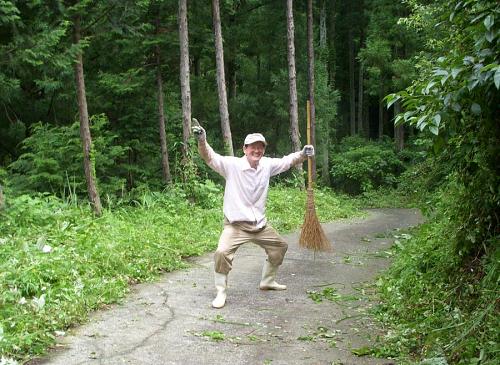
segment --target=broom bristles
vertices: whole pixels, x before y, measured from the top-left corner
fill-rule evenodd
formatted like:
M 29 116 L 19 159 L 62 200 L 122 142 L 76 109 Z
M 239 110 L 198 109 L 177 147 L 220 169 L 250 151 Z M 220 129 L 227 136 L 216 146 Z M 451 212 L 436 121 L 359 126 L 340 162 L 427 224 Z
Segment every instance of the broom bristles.
M 326 236 L 321 226 L 317 217 L 314 201 L 313 189 L 307 189 L 307 200 L 305 217 L 299 242 L 300 247 L 317 251 L 332 251 L 333 249 L 332 245 Z

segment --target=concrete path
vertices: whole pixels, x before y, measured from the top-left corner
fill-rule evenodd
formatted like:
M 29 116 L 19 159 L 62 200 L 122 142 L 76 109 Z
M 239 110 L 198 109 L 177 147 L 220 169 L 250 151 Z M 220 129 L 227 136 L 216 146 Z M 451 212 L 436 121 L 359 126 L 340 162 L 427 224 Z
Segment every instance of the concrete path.
M 265 256 L 264 251 L 254 244 L 244 245 L 237 253 L 229 280 L 228 299 L 225 307 L 219 310 L 212 309 L 210 304 L 215 294 L 213 286 L 213 263 L 211 254 L 193 260 L 191 268 L 167 274 L 155 283 L 137 285 L 123 303 L 108 310 L 95 313 L 87 324 L 71 331 L 46 358 L 33 361 L 32 364 L 76 365 L 160 364 L 225 364 L 244 365 L 269 364 L 274 365 L 315 364 L 393 364 L 390 360 L 354 356 L 350 349 L 370 346 L 381 332 L 370 319 L 367 310 L 374 305 L 364 294 L 372 292 L 375 276 L 390 263 L 384 253 L 394 240 L 397 230 L 417 225 L 423 221 L 418 210 L 404 209 L 370 210 L 367 218 L 335 222 L 323 225 L 324 231 L 334 244 L 334 253 L 314 253 L 298 248 L 298 233 L 284 235 L 290 248 L 278 275 L 278 282 L 288 285 L 288 290 L 280 292 L 259 290 L 258 285 Z M 311 300 L 314 296 L 324 298 L 320 303 Z

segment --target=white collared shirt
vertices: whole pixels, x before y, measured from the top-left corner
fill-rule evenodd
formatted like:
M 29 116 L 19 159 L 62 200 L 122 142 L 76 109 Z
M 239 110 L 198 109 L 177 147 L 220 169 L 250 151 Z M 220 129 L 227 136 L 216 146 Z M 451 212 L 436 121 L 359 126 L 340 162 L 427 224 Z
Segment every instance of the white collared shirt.
M 202 156 L 210 167 L 226 179 L 223 207 L 223 211 L 225 216 L 230 223 L 241 221 L 250 222 L 254 222 L 258 228 L 264 227 L 266 223 L 265 211 L 270 177 L 286 171 L 296 164 L 303 161 L 303 156 L 301 151 L 295 152 L 281 158 L 276 158 L 262 157 L 260 160 L 256 169 L 251 167 L 246 157 L 222 156 L 216 152 L 206 143 L 206 148 L 207 156 L 203 156 L 202 150 L 200 149 Z

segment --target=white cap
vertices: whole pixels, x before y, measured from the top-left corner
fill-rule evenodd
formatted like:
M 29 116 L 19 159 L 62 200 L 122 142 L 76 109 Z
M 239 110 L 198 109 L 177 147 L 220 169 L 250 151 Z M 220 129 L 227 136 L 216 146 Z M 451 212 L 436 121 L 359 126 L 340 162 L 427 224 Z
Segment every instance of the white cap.
M 253 133 L 247 135 L 244 141 L 244 145 L 248 145 L 256 142 L 260 142 L 264 143 L 265 146 L 267 146 L 267 143 L 264 137 L 261 133 Z

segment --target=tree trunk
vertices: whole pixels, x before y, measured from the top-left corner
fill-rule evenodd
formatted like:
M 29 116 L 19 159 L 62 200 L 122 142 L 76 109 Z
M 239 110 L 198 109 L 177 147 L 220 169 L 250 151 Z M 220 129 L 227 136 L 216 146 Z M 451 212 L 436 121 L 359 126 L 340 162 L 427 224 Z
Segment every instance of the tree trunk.
M 183 120 L 183 137 L 182 156 L 185 163 L 188 158 L 188 149 L 191 126 L 191 101 L 190 80 L 189 57 L 188 25 L 187 16 L 187 0 L 179 0 L 179 13 L 178 17 L 179 27 L 180 55 L 180 74 L 181 96 Z
M 287 44 L 289 86 L 289 107 L 290 129 L 290 135 L 293 151 L 299 151 L 301 147 L 298 119 L 298 101 L 296 81 L 295 51 L 294 40 L 294 28 L 293 5 L 293 0 L 287 0 L 286 4 L 287 18 Z M 302 164 L 297 164 L 294 169 L 301 177 L 303 171 Z M 302 185 L 302 189 L 304 187 L 304 183 L 301 178 Z
M 355 59 L 354 55 L 355 51 L 354 49 L 355 45 L 354 46 L 353 32 L 350 28 L 348 37 L 349 57 L 349 89 L 350 111 L 350 135 L 356 135 L 356 120 L 355 97 Z
M 227 98 L 224 64 L 224 57 L 222 37 L 220 14 L 219 0 L 212 0 L 213 21 L 215 46 L 217 75 L 217 81 L 219 101 L 219 109 L 221 121 L 221 127 L 225 152 L 227 155 L 234 156 L 231 131 L 229 117 Z
M 397 152 L 401 152 L 404 148 L 404 128 L 403 124 L 398 124 L 400 125 L 394 126 L 394 138 Z M 399 101 L 396 101 L 394 105 L 394 115 L 395 117 L 399 114 L 401 113 L 401 105 Z
M 322 134 L 321 153 L 321 181 L 324 186 L 330 186 L 329 158 L 330 130 L 330 125 L 327 119 L 324 123 L 322 130 Z M 326 0 L 322 0 L 321 6 L 320 17 L 320 40 L 319 44 L 320 52 L 320 57 L 325 64 L 324 66 L 328 73 L 328 54 L 327 29 L 326 20 L 327 16 L 326 5 Z
M 320 29 L 319 48 L 324 51 L 327 47 L 327 36 L 326 15 L 326 1 L 322 0 L 321 4 L 320 17 Z
M 357 118 L 358 130 L 358 134 L 361 136 L 367 136 L 367 134 L 363 127 L 363 102 L 364 104 L 363 95 L 363 66 L 362 62 L 359 62 L 359 66 L 358 93 L 358 114 Z
M 308 95 L 310 103 L 311 127 L 310 135 L 311 137 L 311 144 L 316 145 L 315 128 L 315 114 L 314 91 L 315 82 L 314 77 L 314 46 L 313 19 L 313 11 L 312 0 L 307 0 L 307 46 L 308 68 Z M 312 180 L 316 182 L 316 161 L 314 157 L 312 160 Z
M 161 161 L 163 177 L 163 181 L 167 184 L 171 184 L 171 177 L 169 163 L 168 153 L 166 132 L 165 117 L 164 107 L 163 84 L 162 76 L 161 71 L 161 64 L 160 49 L 159 45 L 156 45 L 155 50 L 156 55 L 157 71 L 156 79 L 157 85 L 157 94 L 159 130 L 161 151 Z M 156 34 L 159 34 L 160 18 L 159 15 L 156 21 Z
M 362 106 L 363 108 L 363 130 L 365 134 L 366 138 L 370 139 L 370 118 L 369 107 L 368 102 L 363 102 Z
M 383 136 L 384 116 L 384 101 L 383 103 L 384 91 L 382 85 L 380 86 L 379 95 L 378 116 L 379 121 L 378 122 L 378 139 L 381 140 Z
M 331 16 L 329 32 L 330 30 L 330 37 L 328 38 L 329 46 L 329 53 L 334 53 L 329 55 L 328 71 L 329 77 L 329 84 L 331 85 L 332 89 L 335 88 L 336 66 L 336 61 L 335 57 L 336 51 L 336 46 L 335 42 L 336 36 L 335 31 L 336 33 L 336 19 L 337 15 L 336 8 L 336 0 L 330 0 L 329 2 L 331 10 L 328 12 Z
M 80 133 L 83 150 L 83 160 L 89 200 L 96 215 L 101 215 L 102 208 L 99 194 L 96 185 L 95 166 L 90 129 L 85 87 L 82 50 L 78 50 L 76 57 L 76 61 L 74 64 L 74 68 L 80 124 Z M 81 38 L 80 21 L 80 15 L 74 16 L 74 44 L 78 46 Z

